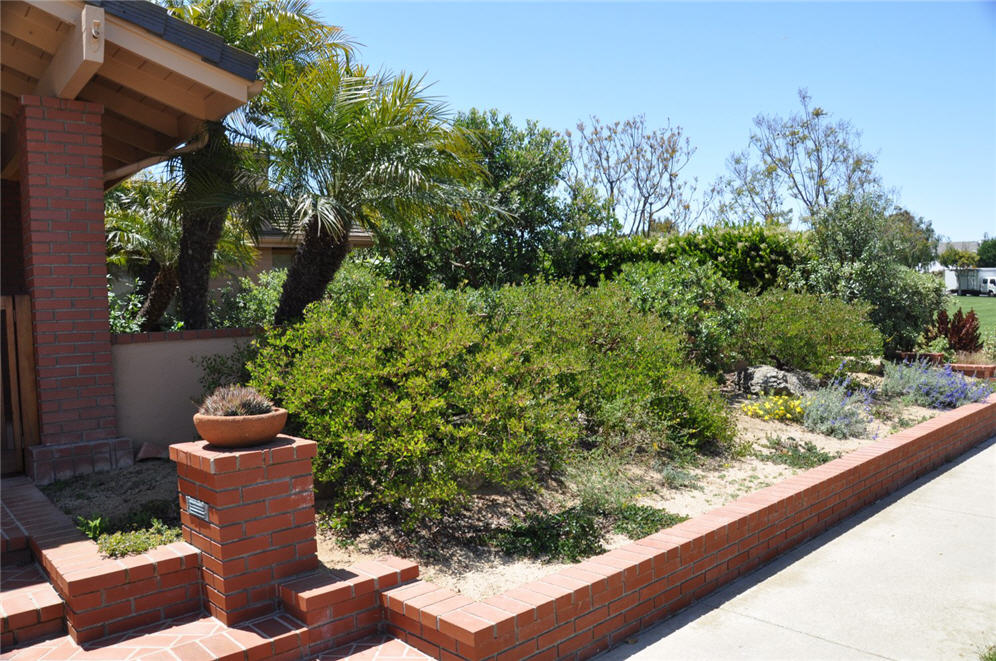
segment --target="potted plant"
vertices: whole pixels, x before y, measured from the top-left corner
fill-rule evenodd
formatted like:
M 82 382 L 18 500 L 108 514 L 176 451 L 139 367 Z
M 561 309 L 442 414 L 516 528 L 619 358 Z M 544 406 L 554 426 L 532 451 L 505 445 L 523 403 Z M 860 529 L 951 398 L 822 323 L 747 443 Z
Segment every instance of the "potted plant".
M 287 410 L 276 407 L 268 400 L 252 388 L 241 386 L 221 386 L 206 398 L 193 418 L 195 427 L 203 439 L 214 445 L 226 447 L 247 447 L 261 444 L 271 441 L 283 429 L 287 416 Z

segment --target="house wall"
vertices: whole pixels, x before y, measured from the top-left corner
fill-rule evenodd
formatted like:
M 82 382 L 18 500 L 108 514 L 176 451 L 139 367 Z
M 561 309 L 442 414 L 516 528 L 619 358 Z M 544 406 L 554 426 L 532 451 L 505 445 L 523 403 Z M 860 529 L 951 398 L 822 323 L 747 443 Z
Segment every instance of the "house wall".
M 202 396 L 203 387 L 198 383 L 203 371 L 195 359 L 212 354 L 232 354 L 238 345 L 244 346 L 249 340 L 250 331 L 242 329 L 211 330 L 129 334 L 115 336 L 112 348 L 114 381 L 117 394 L 118 427 L 121 434 L 137 443 L 147 442 L 165 446 L 172 443 L 190 441 L 198 438 L 191 419 Z

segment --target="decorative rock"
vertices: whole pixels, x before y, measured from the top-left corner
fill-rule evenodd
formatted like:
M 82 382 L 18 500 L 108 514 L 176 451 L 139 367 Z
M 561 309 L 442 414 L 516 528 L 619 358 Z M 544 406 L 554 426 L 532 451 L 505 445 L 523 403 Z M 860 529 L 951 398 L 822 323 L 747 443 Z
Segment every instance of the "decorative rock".
M 774 367 L 764 365 L 745 368 L 740 386 L 742 390 L 753 395 L 779 395 L 802 396 L 808 391 L 816 388 L 817 384 L 811 375 L 804 372 L 790 372 L 778 369 Z

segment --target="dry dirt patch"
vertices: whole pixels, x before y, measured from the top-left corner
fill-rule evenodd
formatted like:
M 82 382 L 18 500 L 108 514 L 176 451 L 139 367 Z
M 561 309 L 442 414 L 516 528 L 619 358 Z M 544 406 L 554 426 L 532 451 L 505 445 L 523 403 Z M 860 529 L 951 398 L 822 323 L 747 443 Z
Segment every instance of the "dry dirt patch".
M 123 526 L 135 517 L 146 518 L 151 515 L 170 525 L 179 525 L 179 508 L 176 464 L 172 461 L 159 459 L 150 459 L 125 468 L 79 476 L 40 487 L 44 494 L 58 507 L 76 521 L 78 516 L 88 520 L 101 517 L 106 526 Z

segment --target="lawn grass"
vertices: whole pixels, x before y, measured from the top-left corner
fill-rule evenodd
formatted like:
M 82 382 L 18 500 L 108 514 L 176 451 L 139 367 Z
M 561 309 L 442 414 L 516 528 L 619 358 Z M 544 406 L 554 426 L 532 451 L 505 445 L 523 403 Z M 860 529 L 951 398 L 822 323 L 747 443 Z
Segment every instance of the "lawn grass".
M 974 309 L 979 319 L 980 325 L 980 332 L 985 332 L 988 330 L 996 329 L 996 297 L 972 296 L 957 296 L 953 295 L 950 298 L 948 309 L 949 314 L 953 314 L 960 306 L 966 314 L 970 309 Z

